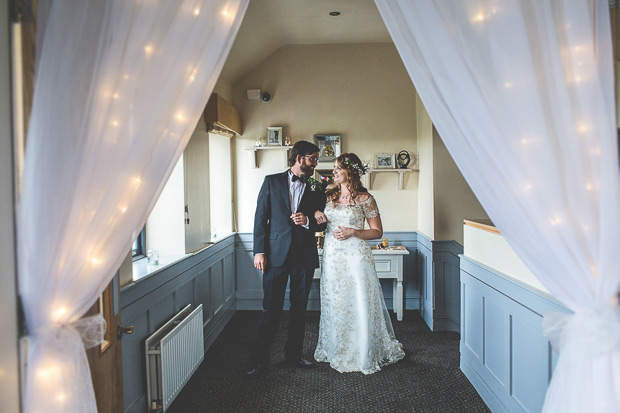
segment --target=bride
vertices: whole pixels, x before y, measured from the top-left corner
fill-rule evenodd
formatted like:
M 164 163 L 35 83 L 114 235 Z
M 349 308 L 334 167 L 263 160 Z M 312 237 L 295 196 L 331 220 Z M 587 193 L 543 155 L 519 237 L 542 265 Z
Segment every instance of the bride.
M 381 238 L 383 232 L 381 220 L 376 202 L 361 184 L 360 178 L 365 170 L 359 158 L 354 153 L 345 153 L 336 159 L 334 170 L 334 185 L 326 190 L 327 202 L 324 213 L 317 211 L 315 217 L 318 223 L 328 222 L 324 245 L 320 289 L 321 305 L 319 337 L 314 356 L 318 362 L 327 362 L 339 372 L 352 372 L 357 371 L 368 374 L 376 373 L 383 366 L 394 363 L 403 358 L 405 354 L 401 344 L 395 338 L 391 322 L 385 305 L 379 280 L 376 274 L 372 252 L 366 240 Z M 363 229 L 366 220 L 370 229 Z

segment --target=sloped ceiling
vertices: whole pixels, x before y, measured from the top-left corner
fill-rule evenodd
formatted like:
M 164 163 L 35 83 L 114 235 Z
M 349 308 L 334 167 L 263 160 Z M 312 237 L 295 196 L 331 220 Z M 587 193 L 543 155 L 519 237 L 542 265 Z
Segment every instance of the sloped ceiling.
M 224 79 L 232 83 L 250 71 L 281 46 L 292 44 L 376 43 L 391 42 L 391 38 L 375 5 L 373 0 L 251 0 L 239 31 L 221 74 Z M 342 15 L 335 17 L 328 15 L 333 11 L 339 11 Z

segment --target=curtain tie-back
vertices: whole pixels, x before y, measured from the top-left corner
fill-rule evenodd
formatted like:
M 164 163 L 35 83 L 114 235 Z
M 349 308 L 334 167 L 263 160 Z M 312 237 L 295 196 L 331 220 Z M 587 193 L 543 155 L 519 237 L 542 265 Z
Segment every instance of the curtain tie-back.
M 102 315 L 98 315 L 86 317 L 70 323 L 50 323 L 38 327 L 35 332 L 28 337 L 28 361 L 26 377 L 28 390 L 35 395 L 46 394 L 51 397 L 27 397 L 24 401 L 24 412 L 51 411 L 82 412 L 97 412 L 95 396 L 90 379 L 90 370 L 85 349 L 98 345 L 103 341 L 106 323 Z
M 543 332 L 555 350 L 559 353 L 566 351 L 574 351 L 584 356 L 595 358 L 608 353 L 620 340 L 620 309 L 616 303 L 606 303 L 596 307 L 577 312 L 573 314 L 557 312 L 546 312 L 543 319 L 542 326 Z
M 48 324 L 40 326 L 36 331 L 35 337 L 30 337 L 31 340 L 36 339 L 38 343 L 52 346 L 58 348 L 66 345 L 70 343 L 77 343 L 81 341 L 85 349 L 93 347 L 102 343 L 104 339 L 104 334 L 107 324 L 101 313 L 93 316 L 85 317 L 73 322 L 64 324 Z

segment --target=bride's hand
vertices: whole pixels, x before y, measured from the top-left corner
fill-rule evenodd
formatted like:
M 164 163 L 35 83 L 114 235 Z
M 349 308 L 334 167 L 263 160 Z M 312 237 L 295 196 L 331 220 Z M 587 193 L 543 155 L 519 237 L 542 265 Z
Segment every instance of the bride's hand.
M 334 230 L 334 236 L 339 240 L 345 240 L 347 239 L 355 236 L 355 230 L 351 228 L 346 227 L 338 226 L 338 228 Z
M 320 211 L 317 210 L 314 215 L 317 224 L 322 224 L 328 221 L 328 220 L 324 213 Z

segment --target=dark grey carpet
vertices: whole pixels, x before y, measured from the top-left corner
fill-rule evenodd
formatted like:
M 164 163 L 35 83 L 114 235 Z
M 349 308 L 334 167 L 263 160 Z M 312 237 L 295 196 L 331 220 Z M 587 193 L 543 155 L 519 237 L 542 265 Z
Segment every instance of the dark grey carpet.
M 267 374 L 256 379 L 244 377 L 256 335 L 259 311 L 238 311 L 205 355 L 205 360 L 174 402 L 168 412 L 172 413 L 203 412 L 489 412 L 487 407 L 459 368 L 459 334 L 450 332 L 431 332 L 417 311 L 406 311 L 402 322 L 392 319 L 397 339 L 403 343 L 407 355 L 405 359 L 374 374 L 366 376 L 360 373 L 338 373 L 323 362 L 310 369 L 295 368 L 285 364 L 283 352 L 288 315 L 285 311 L 273 348 L 271 364 Z M 304 357 L 311 359 L 318 337 L 319 312 L 308 312 Z

